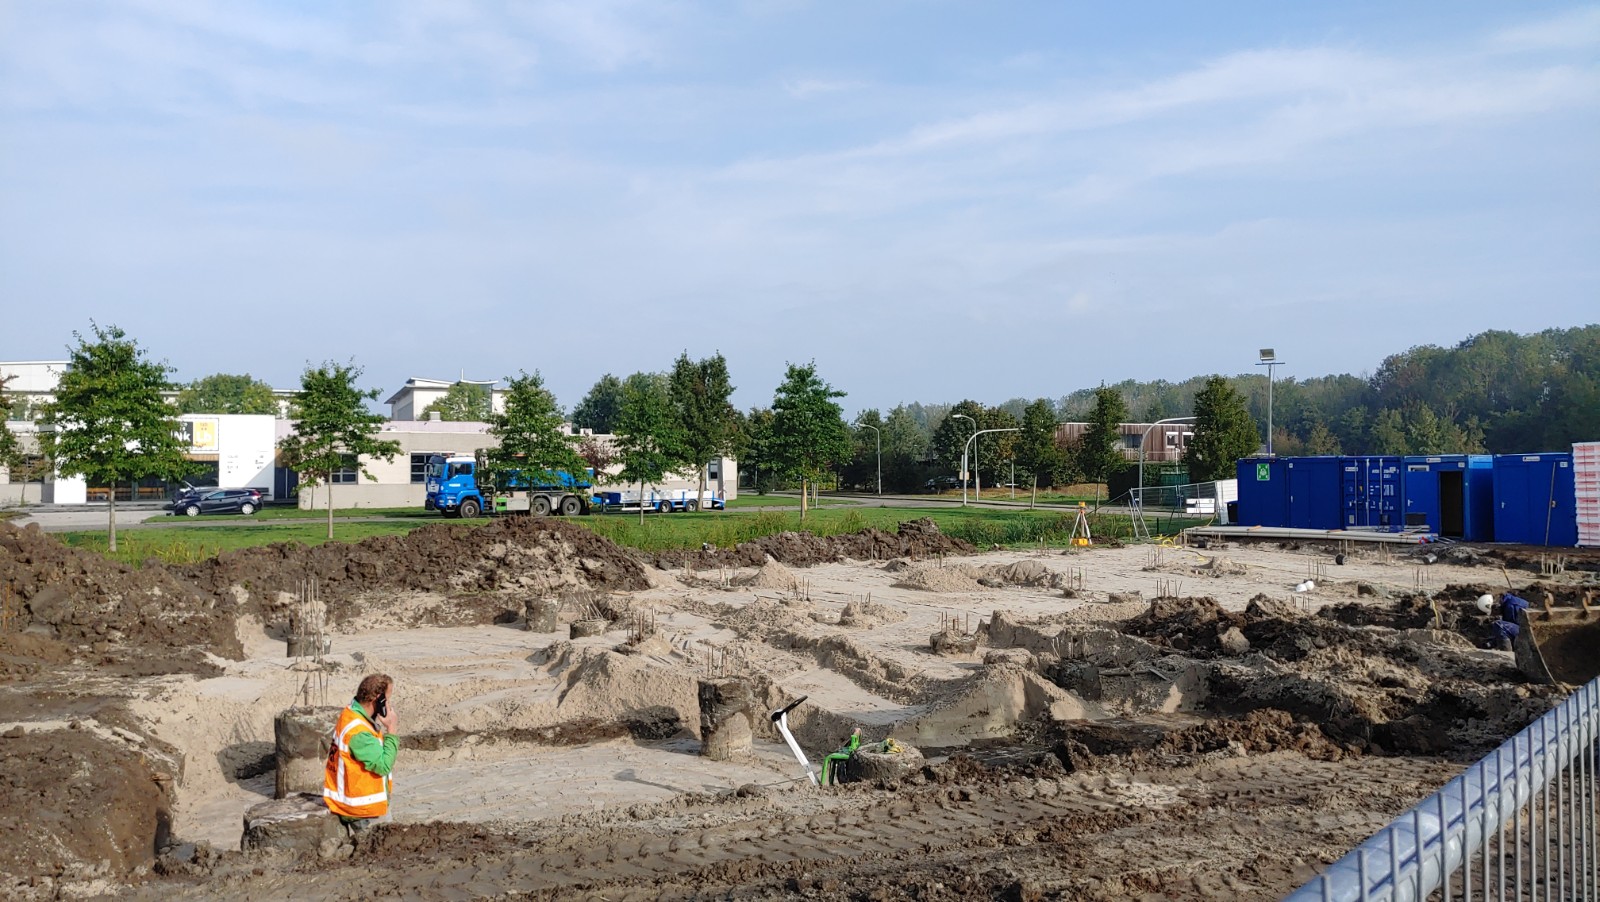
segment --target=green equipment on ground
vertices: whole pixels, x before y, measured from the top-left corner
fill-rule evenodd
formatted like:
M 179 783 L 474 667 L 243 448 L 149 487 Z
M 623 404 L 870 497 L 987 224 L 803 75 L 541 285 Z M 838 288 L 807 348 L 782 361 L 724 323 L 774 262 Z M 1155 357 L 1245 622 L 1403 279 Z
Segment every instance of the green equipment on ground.
M 849 761 L 860 745 L 860 731 L 859 727 L 853 731 L 846 744 L 823 758 L 821 780 L 822 785 L 836 785 L 841 782 L 842 770 L 847 767 Z

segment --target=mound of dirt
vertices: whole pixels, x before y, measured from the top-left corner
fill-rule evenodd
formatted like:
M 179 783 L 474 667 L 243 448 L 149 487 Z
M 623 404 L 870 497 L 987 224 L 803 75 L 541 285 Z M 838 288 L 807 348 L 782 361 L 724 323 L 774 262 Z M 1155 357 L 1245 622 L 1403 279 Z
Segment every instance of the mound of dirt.
M 360 594 L 381 589 L 432 591 L 460 597 L 483 594 L 552 596 L 568 589 L 635 590 L 650 586 L 642 564 L 628 551 L 587 529 L 558 520 L 510 516 L 470 530 L 439 524 L 426 526 L 405 535 L 372 537 L 353 544 L 331 543 L 314 546 L 284 543 L 226 552 L 211 560 L 175 569 L 195 585 L 218 597 L 233 598 L 236 592 L 244 596 L 246 612 L 259 614 L 268 625 L 281 620 L 304 579 L 316 579 L 331 623 L 345 622 L 360 612 L 351 600 Z
M 72 650 L 61 642 L 43 636 L 24 634 L 0 634 L 0 683 L 33 676 L 45 668 L 67 663 L 72 660 Z
M 836 562 L 844 559 L 884 561 L 902 558 L 924 559 L 945 554 L 968 554 L 976 550 L 969 542 L 943 534 L 930 518 L 901 522 L 894 534 L 872 527 L 853 533 L 824 537 L 807 532 L 785 532 L 740 544 L 732 549 L 660 552 L 654 559 L 656 566 L 664 569 L 688 566 L 698 569 L 722 567 L 760 567 L 769 556 L 784 565 L 803 566 Z
M 146 755 L 139 745 L 100 727 L 75 722 L 71 728 L 12 730 L 0 736 L 0 809 L 8 813 L 0 822 L 0 876 L 0 895 L 9 898 L 51 898 L 50 884 L 123 879 L 136 868 L 153 862 L 155 850 L 167 843 L 171 802 L 169 790 L 175 775 L 158 756 Z
M 755 588 L 775 589 L 785 591 L 794 591 L 798 586 L 798 580 L 790 569 L 769 557 L 754 574 L 746 578 L 735 580 L 735 584 Z
M 1210 597 L 1154 598 L 1145 612 L 1125 622 L 1124 631 L 1150 640 L 1158 645 L 1181 651 L 1208 654 L 1223 654 L 1222 637 L 1232 628 L 1245 627 L 1246 619 L 1238 613 L 1227 611 Z
M 1475 636 L 1482 632 L 1483 615 L 1467 600 L 1431 599 L 1424 595 L 1407 595 L 1385 605 L 1351 602 L 1323 607 L 1317 612 L 1317 616 L 1353 626 L 1379 626 L 1395 629 L 1424 629 L 1463 630 Z
M 871 629 L 886 624 L 903 621 L 908 616 L 903 610 L 872 601 L 869 599 L 849 601 L 840 613 L 838 622 L 840 626 L 862 629 Z
M 0 522 L 0 584 L 11 584 L 18 602 L 14 629 L 75 647 L 78 654 L 92 649 L 99 664 L 124 664 L 134 657 L 151 658 L 139 666 L 143 672 L 156 673 L 188 669 L 194 659 L 176 655 L 169 670 L 161 669 L 169 649 L 203 649 L 235 659 L 243 654 L 234 629 L 235 607 L 231 596 L 219 597 L 203 592 L 154 561 L 141 569 L 114 562 L 97 553 L 69 547 L 32 526 L 22 529 Z
M 981 574 L 979 569 L 960 564 L 946 565 L 935 563 L 925 563 L 912 566 L 904 570 L 899 580 L 894 583 L 895 587 L 937 592 L 973 592 L 983 588 L 979 581 Z

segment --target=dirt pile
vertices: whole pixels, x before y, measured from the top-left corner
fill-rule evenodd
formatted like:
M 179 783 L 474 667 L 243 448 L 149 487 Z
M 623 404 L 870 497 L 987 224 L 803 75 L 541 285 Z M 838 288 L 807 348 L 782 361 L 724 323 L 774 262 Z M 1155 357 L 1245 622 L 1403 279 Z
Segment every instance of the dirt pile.
M 108 560 L 98 553 L 72 548 L 33 527 L 20 529 L 0 522 L 0 585 L 9 585 L 15 593 L 14 628 L 25 634 L 61 643 L 80 655 L 93 654 L 96 663 L 147 673 L 196 669 L 202 649 L 231 658 L 242 654 L 234 629 L 235 608 L 231 597 L 218 597 L 205 593 L 155 562 L 139 569 Z M 46 642 L 24 646 L 9 640 L 2 654 L 53 664 L 60 650 Z
M 872 629 L 885 624 L 896 623 L 905 620 L 907 616 L 905 612 L 897 608 L 875 602 L 868 598 L 849 601 L 840 613 L 837 623 L 841 626 L 860 629 Z
M 353 544 L 329 543 L 310 547 L 296 543 L 282 543 L 224 553 L 198 564 L 174 568 L 189 581 L 217 597 L 230 598 L 243 589 L 246 610 L 270 623 L 283 616 L 282 605 L 297 592 L 303 580 L 316 579 L 331 622 L 343 622 L 358 613 L 351 600 L 360 594 L 382 589 L 432 591 L 465 598 L 481 594 L 552 595 L 568 589 L 635 590 L 649 587 L 643 565 L 632 554 L 588 529 L 553 519 L 508 517 L 471 530 L 436 523 L 404 535 L 373 537 Z
M 1124 632 L 1147 639 L 1161 646 L 1181 651 L 1207 654 L 1234 653 L 1223 647 L 1223 639 L 1231 629 L 1242 628 L 1247 622 L 1245 616 L 1222 608 L 1214 599 L 1208 597 L 1154 598 L 1145 611 L 1125 623 Z
M 119 882 L 136 868 L 153 862 L 155 851 L 167 843 L 171 803 L 170 790 L 175 774 L 174 760 L 153 750 L 146 738 L 87 719 L 59 727 L 16 727 L 0 735 L 0 809 L 9 813 L 0 822 L 0 876 L 0 896 L 13 899 L 52 898 L 57 883 Z
M 941 592 L 975 591 L 984 588 L 1005 588 L 1010 587 L 1060 589 L 1067 585 L 1068 577 L 1036 560 L 1023 560 L 1011 564 L 976 567 L 964 564 L 924 563 L 907 565 L 896 570 L 902 574 L 895 587 Z
M 976 550 L 969 542 L 943 534 L 930 518 L 901 522 L 894 534 L 872 527 L 853 533 L 823 537 L 807 532 L 785 532 L 740 544 L 732 549 L 709 549 L 697 551 L 670 551 L 658 553 L 654 559 L 656 566 L 666 569 L 688 566 L 698 569 L 722 567 L 760 567 L 769 556 L 784 565 L 803 566 L 836 562 L 846 559 L 884 561 L 900 558 L 924 559 L 944 554 L 968 554 Z
M 734 584 L 749 587 L 793 591 L 798 588 L 798 582 L 791 569 L 770 558 L 749 577 L 736 580 Z

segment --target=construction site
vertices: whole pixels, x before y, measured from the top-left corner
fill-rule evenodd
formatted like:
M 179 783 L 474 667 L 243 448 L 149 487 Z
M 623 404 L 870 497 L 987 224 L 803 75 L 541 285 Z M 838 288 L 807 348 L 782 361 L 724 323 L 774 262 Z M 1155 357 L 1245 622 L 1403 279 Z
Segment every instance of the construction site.
M 577 524 L 511 517 L 473 528 L 440 524 L 357 543 L 273 544 L 188 563 L 126 567 L 33 530 L 0 525 L 0 897 L 23 899 L 118 897 L 155 900 L 395 897 L 411 899 L 1279 899 L 1561 701 L 1600 664 L 1600 630 L 1586 615 L 1600 582 L 1600 551 L 1469 544 L 1427 545 L 1222 541 L 982 550 L 940 533 L 930 520 L 828 538 L 788 532 L 729 549 L 647 554 L 620 547 Z M 350 839 L 318 796 L 333 723 L 364 674 L 391 674 L 400 741 L 389 821 Z M 1551 682 L 1535 679 L 1515 652 L 1485 647 L 1491 618 L 1479 601 L 1506 591 L 1573 614 L 1538 638 Z

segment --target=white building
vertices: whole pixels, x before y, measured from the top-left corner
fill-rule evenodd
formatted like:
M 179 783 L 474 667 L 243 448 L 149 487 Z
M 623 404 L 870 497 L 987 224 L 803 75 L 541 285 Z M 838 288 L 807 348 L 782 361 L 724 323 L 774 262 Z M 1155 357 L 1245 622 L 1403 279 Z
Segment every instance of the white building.
M 499 380 L 468 380 L 464 379 L 449 381 L 410 377 L 402 387 L 384 402 L 391 407 L 390 417 L 391 421 L 415 421 L 423 419 L 422 412 L 431 404 L 444 398 L 452 386 L 458 383 L 482 387 L 489 392 L 492 413 L 503 413 L 505 390 L 494 388 Z

